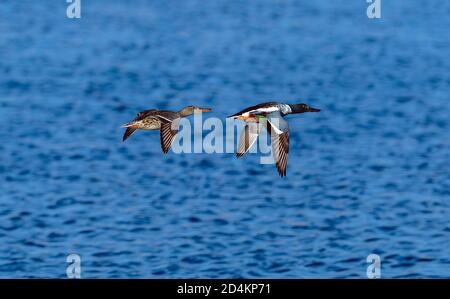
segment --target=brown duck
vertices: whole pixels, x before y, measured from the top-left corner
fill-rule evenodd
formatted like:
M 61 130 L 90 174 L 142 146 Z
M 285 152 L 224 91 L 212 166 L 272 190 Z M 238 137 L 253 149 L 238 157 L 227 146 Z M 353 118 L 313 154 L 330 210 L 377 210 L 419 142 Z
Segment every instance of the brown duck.
M 138 113 L 136 118 L 132 121 L 121 126 L 127 129 L 126 130 L 123 136 L 123 142 L 138 129 L 145 130 L 160 130 L 160 140 L 163 153 L 167 153 L 171 146 L 175 136 L 178 132 L 178 128 L 180 119 L 195 113 L 210 112 L 212 109 L 189 105 L 177 112 L 168 110 L 160 110 L 152 109 L 143 111 Z

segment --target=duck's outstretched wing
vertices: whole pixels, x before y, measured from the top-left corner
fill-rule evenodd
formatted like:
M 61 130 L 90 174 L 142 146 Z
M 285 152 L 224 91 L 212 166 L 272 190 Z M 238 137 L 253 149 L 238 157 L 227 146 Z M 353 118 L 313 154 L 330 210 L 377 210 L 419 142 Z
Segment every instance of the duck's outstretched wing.
M 274 158 L 276 162 L 276 166 L 279 174 L 282 177 L 286 176 L 286 171 L 288 159 L 289 147 L 289 125 L 282 117 L 278 112 L 269 114 L 267 121 L 267 125 L 266 127 L 271 137 L 273 153 Z
M 174 120 L 173 122 L 162 123 L 161 126 L 160 132 L 161 146 L 164 154 L 165 153 L 166 154 L 169 150 L 177 133 L 178 133 L 178 128 L 179 118 L 178 120 Z
M 126 130 L 123 136 L 123 142 L 137 130 L 134 128 L 129 127 L 127 128 L 126 129 Z
M 278 172 L 281 177 L 286 176 L 286 171 L 288 158 L 289 146 L 289 132 L 284 132 L 286 133 L 272 135 L 272 146 Z
M 177 113 L 169 112 L 165 112 L 163 113 L 158 113 L 155 117 L 161 122 L 160 137 L 162 151 L 166 154 L 169 150 L 178 131 L 180 119 L 179 115 Z
M 238 158 L 241 157 L 250 149 L 257 139 L 257 138 L 261 131 L 261 127 L 262 125 L 258 123 L 246 123 L 246 124 L 241 133 L 238 148 L 236 155 Z

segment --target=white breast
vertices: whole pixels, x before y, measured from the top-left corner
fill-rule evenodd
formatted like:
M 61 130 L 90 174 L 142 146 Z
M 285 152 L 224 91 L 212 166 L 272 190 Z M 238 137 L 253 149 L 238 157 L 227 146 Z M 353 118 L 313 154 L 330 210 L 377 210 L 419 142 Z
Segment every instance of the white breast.
M 292 110 L 290 106 L 286 104 L 280 104 L 280 112 L 285 115 L 288 114 L 292 113 Z

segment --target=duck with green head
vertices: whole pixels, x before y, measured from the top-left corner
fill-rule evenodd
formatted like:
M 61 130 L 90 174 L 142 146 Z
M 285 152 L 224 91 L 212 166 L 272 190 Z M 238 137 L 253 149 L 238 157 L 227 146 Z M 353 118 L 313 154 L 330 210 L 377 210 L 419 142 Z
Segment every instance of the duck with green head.
M 273 153 L 279 175 L 282 177 L 286 176 L 286 172 L 289 148 L 289 124 L 282 118 L 289 114 L 297 114 L 309 112 L 319 112 L 320 109 L 310 107 L 309 105 L 303 103 L 299 104 L 288 104 L 276 102 L 266 102 L 249 107 L 229 117 L 234 119 L 243 120 L 246 124 L 241 134 L 237 151 L 236 156 L 241 157 L 251 148 L 260 134 L 263 127 L 266 127 L 268 133 L 271 137 Z

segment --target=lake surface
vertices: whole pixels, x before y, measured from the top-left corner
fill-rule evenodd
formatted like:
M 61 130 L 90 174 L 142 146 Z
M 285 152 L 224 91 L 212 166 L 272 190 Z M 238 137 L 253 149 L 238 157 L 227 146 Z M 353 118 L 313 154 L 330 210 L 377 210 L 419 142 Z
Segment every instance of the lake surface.
M 66 1 L 7 1 L 0 3 L 0 278 L 66 278 L 66 257 L 73 252 L 81 257 L 82 278 L 366 278 L 367 256 L 372 253 L 380 255 L 382 278 L 450 277 L 450 16 L 450 1 L 382 1 L 382 19 L 367 19 L 367 1 L 190 1 L 82 1 L 81 19 L 66 18 Z M 288 116 L 292 134 L 287 177 L 279 178 L 273 165 L 261 165 L 257 153 L 236 160 L 233 154 L 161 154 L 158 132 L 138 132 L 123 144 L 120 125 L 132 119 L 138 111 L 151 108 L 177 110 L 190 103 L 215 109 L 208 115 L 223 118 L 244 108 L 270 99 L 292 103 L 305 102 L 322 109 L 322 113 Z

